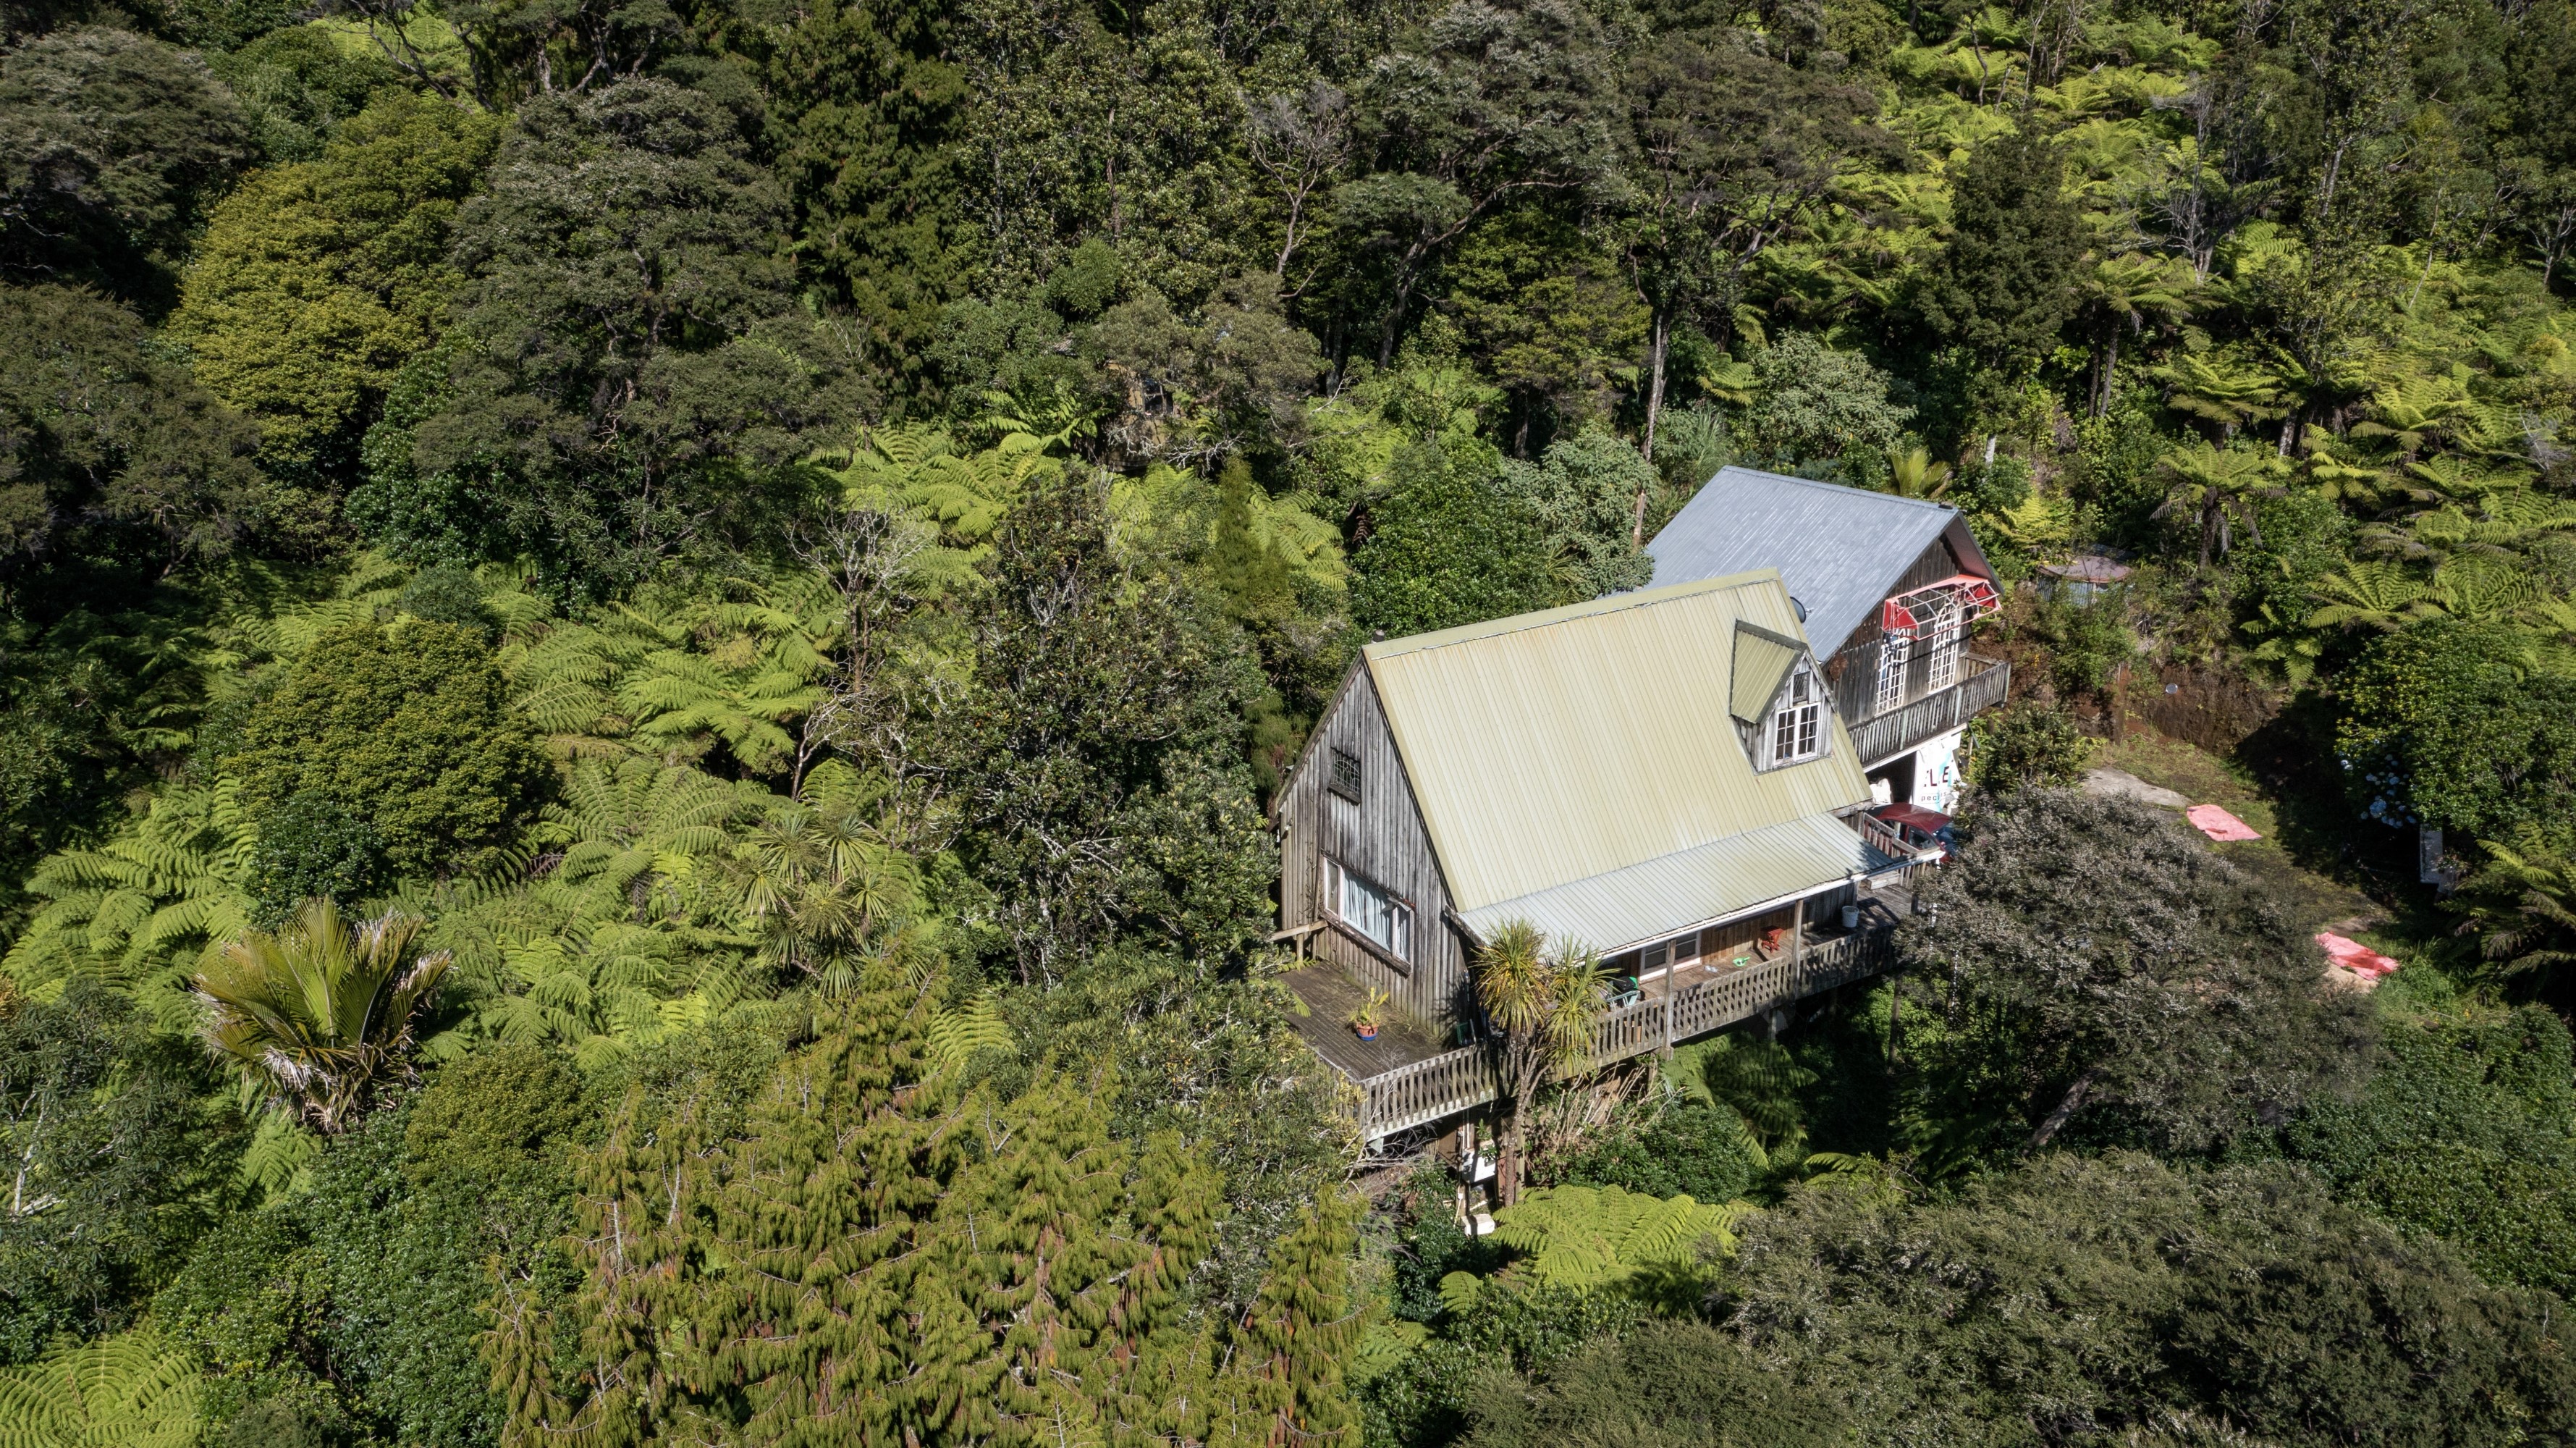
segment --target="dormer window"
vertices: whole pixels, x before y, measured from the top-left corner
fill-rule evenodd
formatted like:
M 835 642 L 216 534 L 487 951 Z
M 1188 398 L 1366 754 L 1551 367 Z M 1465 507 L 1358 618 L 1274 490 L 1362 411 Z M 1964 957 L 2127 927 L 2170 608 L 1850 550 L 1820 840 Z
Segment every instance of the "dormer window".
M 1826 735 L 1823 726 L 1823 692 L 1810 665 L 1802 662 L 1796 666 L 1784 688 L 1768 726 L 1769 764 L 1775 767 L 1817 758 L 1823 753 Z

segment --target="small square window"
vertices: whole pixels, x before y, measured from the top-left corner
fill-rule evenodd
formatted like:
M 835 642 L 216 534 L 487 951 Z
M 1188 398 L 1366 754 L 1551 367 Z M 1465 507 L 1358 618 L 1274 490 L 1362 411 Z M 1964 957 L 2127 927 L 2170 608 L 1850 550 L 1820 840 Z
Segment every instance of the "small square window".
M 1331 751 L 1331 769 L 1328 786 L 1331 791 L 1355 803 L 1362 801 L 1362 766 L 1358 756 L 1336 749 Z

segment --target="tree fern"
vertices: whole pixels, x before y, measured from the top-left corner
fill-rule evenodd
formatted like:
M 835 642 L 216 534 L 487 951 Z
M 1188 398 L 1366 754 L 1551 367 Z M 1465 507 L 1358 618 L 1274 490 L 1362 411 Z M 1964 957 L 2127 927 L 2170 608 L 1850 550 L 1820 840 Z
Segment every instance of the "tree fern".
M 1533 1277 L 1549 1286 L 1586 1287 L 1617 1283 L 1643 1266 L 1693 1264 L 1703 1240 L 1730 1251 L 1734 1244 L 1732 1225 L 1751 1209 L 1747 1203 L 1707 1206 L 1686 1195 L 1660 1199 L 1615 1187 L 1564 1186 L 1530 1191 L 1517 1203 L 1495 1213 L 1497 1241 L 1519 1253 Z
M 929 1022 L 926 1033 L 926 1051 L 931 1060 L 951 1070 L 964 1067 L 977 1053 L 985 1050 L 1014 1051 L 1015 1039 L 998 1011 L 995 992 L 988 990 L 973 997 L 963 1005 L 943 1010 Z
M 193 1018 L 181 979 L 213 948 L 249 929 L 254 905 L 244 888 L 255 831 L 238 802 L 238 783 L 225 777 L 209 788 L 171 787 L 144 816 L 99 849 L 60 852 L 41 862 L 29 880 L 29 890 L 45 902 L 0 965 L 23 985 L 43 985 L 86 973 L 135 990 L 166 1027 L 181 1028 Z
M 36 1363 L 0 1372 L 0 1448 L 190 1448 L 197 1442 L 200 1380 L 189 1358 L 140 1329 L 59 1352 Z

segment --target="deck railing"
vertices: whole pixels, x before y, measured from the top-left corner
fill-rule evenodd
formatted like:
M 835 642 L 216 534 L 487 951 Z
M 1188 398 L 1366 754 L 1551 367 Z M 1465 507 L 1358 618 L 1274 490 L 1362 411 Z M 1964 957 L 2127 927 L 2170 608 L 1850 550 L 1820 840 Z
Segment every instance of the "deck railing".
M 2009 662 L 1965 654 L 1961 660 L 1964 675 L 1952 685 L 1849 726 L 1854 749 L 1864 766 L 1888 759 L 1927 739 L 1956 727 L 2004 698 L 2009 685 Z
M 1645 998 L 1605 1013 L 1594 1025 L 1593 1050 L 1582 1069 L 1596 1069 L 1682 1042 L 1883 970 L 1892 959 L 1892 930 L 1883 925 L 1808 944 L 1804 951 L 1697 981 L 1659 998 Z M 1454 1050 L 1360 1082 L 1362 1135 L 1374 1139 L 1497 1100 L 1502 1091 L 1490 1047 L 1479 1045 Z

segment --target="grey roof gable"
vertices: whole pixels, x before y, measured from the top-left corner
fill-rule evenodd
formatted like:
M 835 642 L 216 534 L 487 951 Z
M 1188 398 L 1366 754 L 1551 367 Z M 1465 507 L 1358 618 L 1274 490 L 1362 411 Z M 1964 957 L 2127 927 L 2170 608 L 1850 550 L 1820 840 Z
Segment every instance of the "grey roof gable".
M 1928 547 L 1956 525 L 1953 545 L 1972 572 L 1986 566 L 1955 507 L 1732 466 L 1721 469 L 1645 547 L 1655 563 L 1653 586 L 1659 587 L 1767 567 L 1777 569 L 1790 593 L 1806 609 L 1805 630 L 1820 657 L 1836 652 Z

